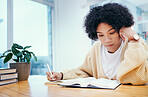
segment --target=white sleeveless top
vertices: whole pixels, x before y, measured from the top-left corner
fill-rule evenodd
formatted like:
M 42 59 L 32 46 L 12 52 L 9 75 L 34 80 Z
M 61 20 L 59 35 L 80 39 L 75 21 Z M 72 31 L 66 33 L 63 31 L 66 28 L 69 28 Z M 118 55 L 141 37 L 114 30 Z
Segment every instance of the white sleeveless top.
M 117 79 L 117 69 L 120 64 L 120 58 L 123 45 L 123 40 L 120 46 L 117 51 L 113 53 L 109 53 L 106 48 L 102 45 L 101 46 L 101 59 L 102 63 L 103 71 L 107 78 L 112 79 Z

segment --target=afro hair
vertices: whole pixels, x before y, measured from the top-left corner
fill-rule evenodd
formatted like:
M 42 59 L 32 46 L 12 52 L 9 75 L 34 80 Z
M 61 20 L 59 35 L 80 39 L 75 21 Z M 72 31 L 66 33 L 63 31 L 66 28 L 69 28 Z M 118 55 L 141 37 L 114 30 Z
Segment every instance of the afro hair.
M 88 35 L 89 38 L 93 40 L 97 40 L 98 39 L 96 30 L 97 30 L 98 25 L 101 23 L 108 23 L 106 24 L 110 25 L 119 32 L 119 30 L 123 27 L 131 27 L 134 23 L 132 14 L 130 12 L 127 7 L 121 5 L 117 3 L 108 3 L 102 6 L 98 6 L 91 9 L 90 12 L 86 15 L 84 25 L 85 31 Z

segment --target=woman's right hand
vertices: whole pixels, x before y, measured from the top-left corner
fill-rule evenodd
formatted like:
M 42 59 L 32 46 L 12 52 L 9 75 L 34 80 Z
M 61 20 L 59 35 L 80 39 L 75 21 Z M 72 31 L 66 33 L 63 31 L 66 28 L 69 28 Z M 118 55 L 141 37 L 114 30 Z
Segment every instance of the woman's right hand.
M 125 41 L 125 37 L 128 38 L 128 41 L 133 40 L 134 40 L 134 36 L 133 38 L 134 34 L 138 34 L 130 27 L 122 27 L 119 32 L 120 37 L 124 40 L 122 41 Z
M 50 72 L 46 72 L 47 76 L 47 78 L 50 82 L 51 81 L 61 80 L 63 76 L 63 74 L 58 72 L 52 72 L 52 75 L 50 75 Z

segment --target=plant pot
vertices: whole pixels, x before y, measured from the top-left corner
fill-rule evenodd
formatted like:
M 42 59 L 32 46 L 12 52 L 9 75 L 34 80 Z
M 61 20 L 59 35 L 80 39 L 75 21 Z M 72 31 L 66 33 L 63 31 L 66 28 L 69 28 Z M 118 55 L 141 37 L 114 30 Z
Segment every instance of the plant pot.
M 31 63 L 28 64 L 27 62 L 19 62 L 17 63 L 10 63 L 10 68 L 12 69 L 16 69 L 16 71 L 18 74 L 18 81 L 22 81 L 27 80 L 30 74 L 30 71 Z

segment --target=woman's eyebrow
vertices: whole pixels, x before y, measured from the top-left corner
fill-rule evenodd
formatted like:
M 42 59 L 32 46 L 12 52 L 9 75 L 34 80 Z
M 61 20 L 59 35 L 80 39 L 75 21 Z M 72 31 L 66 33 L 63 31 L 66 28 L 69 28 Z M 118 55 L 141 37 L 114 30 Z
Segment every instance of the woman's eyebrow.
M 112 28 L 108 30 L 108 33 L 111 29 L 112 30 L 116 28 Z M 98 33 L 103 33 L 101 32 L 95 32 Z
M 99 33 L 103 33 L 101 32 L 96 32 Z
M 112 30 L 116 28 L 112 28 L 108 30 L 108 33 L 111 29 Z

